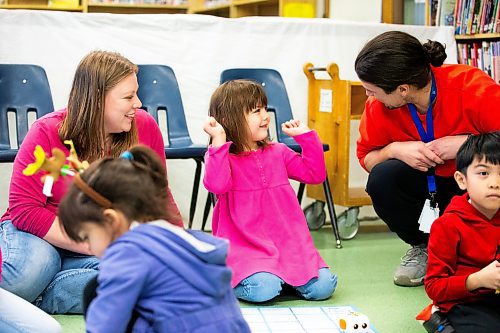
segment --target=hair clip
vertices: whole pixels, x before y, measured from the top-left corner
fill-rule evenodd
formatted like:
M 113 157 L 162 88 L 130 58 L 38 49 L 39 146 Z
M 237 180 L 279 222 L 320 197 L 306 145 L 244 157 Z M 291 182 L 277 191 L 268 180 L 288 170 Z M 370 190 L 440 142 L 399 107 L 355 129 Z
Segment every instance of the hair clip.
M 120 158 L 132 161 L 133 160 L 134 160 L 133 154 L 130 151 L 126 150 L 128 151 L 124 151 L 120 156 Z

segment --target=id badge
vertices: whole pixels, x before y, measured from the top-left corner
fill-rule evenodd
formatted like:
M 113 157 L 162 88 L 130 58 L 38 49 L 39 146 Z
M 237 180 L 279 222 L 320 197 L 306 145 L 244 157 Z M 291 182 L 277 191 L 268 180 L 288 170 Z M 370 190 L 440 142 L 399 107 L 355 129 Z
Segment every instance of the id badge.
M 437 207 L 432 207 L 429 199 L 426 199 L 421 213 L 418 222 L 420 226 L 419 225 L 419 230 L 423 231 L 425 233 L 430 233 L 431 226 L 434 221 L 439 217 L 439 208 Z

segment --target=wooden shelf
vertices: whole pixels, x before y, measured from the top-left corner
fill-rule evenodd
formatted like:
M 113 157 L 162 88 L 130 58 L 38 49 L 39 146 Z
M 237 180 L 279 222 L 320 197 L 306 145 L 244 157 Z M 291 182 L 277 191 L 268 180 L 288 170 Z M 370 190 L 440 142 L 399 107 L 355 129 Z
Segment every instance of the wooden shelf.
M 284 0 L 233 0 L 233 4 L 230 10 L 230 17 L 235 18 L 251 16 L 283 16 L 283 10 Z
M 93 2 L 89 2 L 87 6 L 90 7 L 99 7 L 118 8 L 122 8 L 145 9 L 187 9 L 188 5 L 166 5 L 144 4 L 125 4 L 105 3 Z
M 151 4 L 137 3 L 116 3 L 98 2 L 95 0 L 80 0 L 81 5 L 76 7 L 66 6 L 48 6 L 49 0 L 7 0 L 6 4 L 0 6 L 0 8 L 7 9 L 48 10 L 99 13 L 140 14 L 169 13 L 179 13 L 208 14 L 216 16 L 232 18 L 251 16 L 279 16 L 302 17 L 300 13 L 301 7 L 292 7 L 298 5 L 302 5 L 303 0 L 229 0 L 225 3 L 219 3 L 207 4 L 206 0 L 188 0 L 187 4 L 181 5 Z M 305 0 L 312 8 L 312 13 L 310 7 L 308 13 L 314 15 L 306 17 L 314 17 L 315 5 L 314 0 Z
M 204 6 L 200 5 L 195 7 L 196 6 L 190 6 L 189 13 L 198 14 L 207 14 L 224 17 L 229 17 L 230 8 L 231 6 L 230 2 L 229 2 L 225 4 L 221 4 L 210 6 Z
M 82 7 L 84 6 L 72 7 L 74 6 L 69 7 L 65 7 L 42 5 L 14 4 L 10 5 L 8 4 L 6 5 L 0 5 L 0 9 L 16 9 L 37 10 L 42 10 L 61 11 L 65 11 L 82 12 L 84 8 Z
M 218 16 L 235 18 L 251 16 L 283 16 L 287 15 L 291 17 L 300 17 L 300 8 L 294 8 L 292 6 L 309 5 L 309 13 L 311 13 L 311 7 L 313 16 L 306 16 L 309 17 L 314 17 L 315 5 L 314 0 L 299 1 L 295 0 L 230 0 L 226 3 L 217 5 L 217 4 L 207 6 L 207 2 L 204 0 L 190 0 L 190 6 L 189 13 L 194 13 L 209 14 Z
M 186 13 L 188 9 L 189 5 L 174 5 L 152 4 L 122 4 L 108 3 L 88 2 L 87 7 L 87 12 L 112 13 L 135 14 L 160 13 Z
M 236 5 L 242 5 L 259 4 L 265 4 L 271 2 L 270 0 L 233 0 L 233 4 Z
M 5 5 L 0 5 L 0 9 L 15 9 L 38 10 L 66 11 L 81 12 L 121 13 L 127 14 L 140 13 L 187 13 L 189 7 L 188 3 L 181 5 L 151 4 L 118 3 L 107 3 L 93 2 L 93 0 L 81 0 L 79 6 L 49 5 L 49 0 L 8 0 Z
M 496 39 L 500 39 L 500 33 L 484 33 L 484 34 L 464 35 L 455 35 L 455 39 L 458 41 L 467 40 L 479 40 L 477 39 L 485 40 Z

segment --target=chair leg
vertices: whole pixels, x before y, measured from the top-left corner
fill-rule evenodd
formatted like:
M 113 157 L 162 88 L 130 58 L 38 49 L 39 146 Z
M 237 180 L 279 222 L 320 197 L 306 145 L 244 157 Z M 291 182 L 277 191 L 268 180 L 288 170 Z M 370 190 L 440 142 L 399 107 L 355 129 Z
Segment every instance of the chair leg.
M 299 188 L 297 194 L 297 198 L 300 205 L 302 200 L 305 187 L 305 184 L 304 183 L 300 183 Z
M 201 230 L 204 231 L 210 210 L 211 206 L 215 206 L 216 200 L 216 198 L 214 194 L 210 192 L 209 192 L 207 196 L 207 197 L 204 209 L 202 225 Z
M 331 219 L 332 227 L 336 241 L 336 247 L 338 248 L 342 248 L 340 236 L 338 227 L 337 218 L 334 206 L 333 199 L 330 188 L 328 177 L 327 176 L 325 180 L 323 183 L 324 192 L 330 217 Z
M 201 167 L 202 161 L 199 159 L 195 158 L 196 166 L 195 174 L 192 193 L 190 206 L 189 219 L 188 228 L 191 229 L 193 224 L 194 216 L 196 208 L 198 193 L 201 175 Z

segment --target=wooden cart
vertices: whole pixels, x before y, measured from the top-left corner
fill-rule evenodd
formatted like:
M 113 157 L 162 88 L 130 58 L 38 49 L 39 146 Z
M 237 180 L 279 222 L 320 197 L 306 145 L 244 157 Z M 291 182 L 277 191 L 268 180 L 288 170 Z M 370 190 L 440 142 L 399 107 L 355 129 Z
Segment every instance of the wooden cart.
M 364 188 L 354 188 L 349 186 L 349 168 L 350 134 L 351 120 L 361 119 L 367 97 L 365 91 L 360 82 L 341 80 L 339 76 L 339 69 L 336 63 L 331 63 L 325 68 L 314 67 L 310 62 L 304 65 L 303 70 L 308 79 L 308 125 L 317 131 L 323 143 L 329 144 L 330 150 L 325 153 L 325 157 L 332 195 L 335 204 L 349 208 L 337 218 L 341 238 L 348 239 L 355 237 L 359 227 L 358 215 L 360 206 L 371 205 L 371 200 Z M 322 210 L 325 200 L 323 189 L 317 185 L 307 185 L 307 195 L 317 201 L 304 209 L 308 222 L 317 217 L 314 212 Z M 317 72 L 325 72 L 329 75 L 328 79 L 316 79 Z

